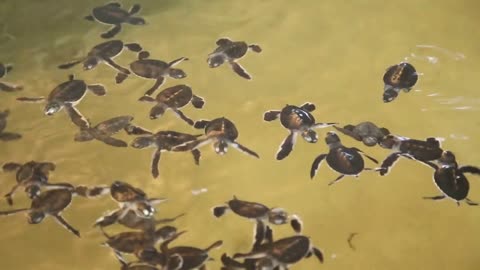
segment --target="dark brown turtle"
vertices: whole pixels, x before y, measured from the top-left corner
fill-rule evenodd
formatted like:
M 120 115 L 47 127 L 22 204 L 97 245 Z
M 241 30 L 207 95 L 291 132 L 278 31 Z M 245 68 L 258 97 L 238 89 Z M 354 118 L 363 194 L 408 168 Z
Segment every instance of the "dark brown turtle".
M 318 139 L 317 133 L 313 130 L 316 128 L 322 128 L 337 124 L 335 123 L 316 123 L 315 119 L 311 113 L 316 108 L 314 104 L 306 102 L 299 107 L 287 104 L 282 110 L 271 110 L 264 113 L 264 121 L 272 121 L 277 119 L 280 117 L 281 124 L 291 132 L 282 143 L 276 155 L 276 160 L 281 160 L 287 157 L 293 149 L 298 134 L 301 134 L 305 141 L 312 143 L 316 143 Z
M 374 146 L 382 140 L 386 136 L 390 134 L 389 130 L 385 128 L 380 128 L 373 123 L 368 121 L 362 122 L 356 125 L 347 125 L 342 128 L 335 126 L 333 127 L 344 134 L 349 136 L 353 138 L 358 141 L 362 141 L 366 146 Z
M 480 175 L 480 168 L 475 166 L 468 165 L 458 166 L 455 155 L 450 151 L 444 151 L 438 161 L 439 162 L 439 166 L 429 161 L 421 161 L 435 170 L 433 177 L 434 182 L 438 189 L 441 191 L 442 195 L 427 197 L 423 199 L 440 200 L 447 198 L 454 200 L 460 206 L 460 201 L 464 201 L 469 205 L 475 206 L 480 204 L 467 198 L 469 191 L 469 182 L 464 174 L 467 173 Z
M 41 223 L 46 216 L 50 216 L 54 218 L 58 223 L 71 232 L 77 236 L 80 237 L 79 231 L 72 227 L 61 215 L 62 211 L 70 205 L 72 201 L 72 197 L 74 194 L 73 186 L 70 186 L 70 188 L 56 189 L 50 190 L 43 192 L 38 196 L 33 199 L 30 208 L 26 208 L 0 212 L 0 216 L 16 214 L 16 213 L 27 212 L 28 222 L 31 224 L 37 224 Z
M 113 25 L 113 27 L 106 32 L 102 33 L 100 37 L 107 39 L 112 38 L 121 31 L 122 25 L 124 23 L 135 25 L 142 25 L 146 24 L 145 20 L 140 17 L 134 17 L 133 15 L 137 14 L 141 8 L 140 4 L 136 4 L 131 7 L 129 11 L 125 10 L 121 8 L 121 4 L 117 2 L 113 2 L 102 6 L 96 7 L 93 9 L 91 15 L 85 16 L 84 19 L 91 21 L 97 21 L 101 23 L 109 25 Z
M 22 136 L 21 134 L 9 132 L 4 132 L 4 131 L 7 126 L 7 117 L 9 116 L 10 112 L 9 110 L 5 110 L 2 112 L 0 112 L 0 141 L 6 141 L 17 140 L 21 138 Z
M 133 73 L 139 77 L 147 79 L 153 79 L 157 81 L 154 84 L 150 89 L 146 91 L 144 95 L 149 96 L 153 94 L 165 81 L 166 77 L 170 77 L 176 79 L 181 79 L 186 77 L 187 75 L 183 70 L 179 69 L 173 67 L 184 61 L 189 59 L 185 57 L 181 57 L 168 63 L 160 60 L 152 59 L 148 59 L 150 55 L 147 51 L 143 51 L 138 54 L 138 59 L 130 64 L 130 69 Z M 128 76 L 128 74 L 121 72 L 119 72 L 116 77 L 116 83 L 122 83 Z
M 75 134 L 74 141 L 80 142 L 89 141 L 95 139 L 103 142 L 106 144 L 117 147 L 126 147 L 129 145 L 127 143 L 121 140 L 111 137 L 115 134 L 129 126 L 131 121 L 133 120 L 133 116 L 120 116 L 109 119 L 100 123 L 93 127 L 91 125 L 89 121 L 79 115 L 78 118 L 74 117 L 74 123 L 79 123 L 80 131 L 79 133 Z
M 241 41 L 235 42 L 227 38 L 221 38 L 216 41 L 217 48 L 209 55 L 207 61 L 210 68 L 215 68 L 221 65 L 226 62 L 230 64 L 235 73 L 244 78 L 251 81 L 252 77 L 248 73 L 237 61 L 238 60 L 245 56 L 248 50 L 252 50 L 254 52 L 259 53 L 263 50 L 257 45 L 253 44 L 249 45 L 245 42 Z
M 193 135 L 172 131 L 159 131 L 154 134 L 150 132 L 151 135 L 137 137 L 132 141 L 131 146 L 135 148 L 140 149 L 151 147 L 156 148 L 152 158 L 151 169 L 152 176 L 156 179 L 159 175 L 159 164 L 161 152 L 171 151 L 176 152 L 181 151 L 174 147 L 180 145 L 190 142 L 195 142 L 200 135 Z M 199 164 L 201 153 L 198 149 L 192 149 L 191 152 L 194 158 L 195 164 Z
M 128 74 L 130 73 L 130 71 L 114 62 L 113 59 L 117 56 L 121 54 L 124 48 L 134 52 L 140 52 L 143 48 L 137 43 L 130 43 L 126 44 L 120 40 L 111 40 L 99 44 L 95 46 L 88 52 L 87 56 L 58 66 L 58 68 L 63 69 L 67 69 L 72 67 L 80 63 L 83 63 L 83 70 L 90 70 L 94 68 L 99 64 L 103 62 L 120 72 Z
M 390 167 L 392 167 L 399 157 L 404 157 L 410 159 L 414 159 L 420 161 L 431 161 L 439 159 L 441 156 L 443 151 L 441 147 L 440 142 L 436 139 L 431 137 L 424 140 L 419 140 L 413 139 L 397 136 L 391 135 L 387 135 L 379 144 L 384 148 L 393 150 L 393 153 L 391 154 L 382 162 L 381 167 L 377 169 L 380 173 L 380 175 L 386 175 L 389 171 Z
M 23 87 L 19 85 L 15 85 L 10 83 L 4 82 L 0 82 L 0 89 L 1 91 L 10 92 L 19 91 L 23 89 Z M 0 78 L 2 78 L 6 76 L 7 74 L 13 70 L 13 66 L 9 64 L 6 64 L 0 63 Z
M 416 83 L 418 79 L 418 74 L 415 69 L 411 64 L 404 62 L 398 64 L 391 66 L 387 69 L 383 77 L 383 80 L 385 84 L 384 88 L 383 101 L 386 102 L 390 102 L 394 100 L 402 89 L 405 92 L 409 92 Z
M 194 121 L 182 113 L 179 109 L 185 106 L 190 103 L 197 109 L 201 109 L 204 105 L 205 102 L 203 98 L 199 96 L 193 94 L 191 87 L 187 85 L 175 85 L 177 86 L 170 87 L 163 90 L 157 95 L 155 99 L 149 96 L 143 96 L 138 100 L 146 102 L 158 103 L 150 110 L 150 119 L 156 119 L 163 115 L 166 110 L 170 109 L 179 117 L 190 125 L 194 125 Z
M 331 185 L 342 179 L 346 175 L 351 175 L 357 177 L 364 170 L 373 170 L 364 167 L 364 161 L 361 154 L 362 154 L 373 162 L 378 163 L 378 161 L 362 152 L 360 149 L 353 147 L 352 148 L 346 147 L 342 144 L 339 137 L 333 132 L 328 132 L 325 141 L 329 148 L 328 154 L 321 154 L 313 161 L 310 173 L 310 177 L 313 178 L 316 174 L 321 162 L 326 158 L 326 160 L 330 168 L 342 174 L 328 184 Z

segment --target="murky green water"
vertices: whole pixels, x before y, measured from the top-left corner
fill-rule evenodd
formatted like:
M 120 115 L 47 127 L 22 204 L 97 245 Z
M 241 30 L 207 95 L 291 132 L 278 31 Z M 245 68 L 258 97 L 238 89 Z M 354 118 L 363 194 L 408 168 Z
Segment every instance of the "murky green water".
M 141 14 L 149 23 L 144 27 L 127 25 L 117 37 L 127 42 L 139 42 L 155 58 L 169 61 L 185 55 L 191 60 L 180 65 L 189 75 L 181 81 L 168 79 L 164 87 L 186 82 L 208 102 L 203 110 L 186 107 L 183 112 L 195 119 L 210 119 L 225 116 L 234 121 L 240 132 L 238 141 L 260 153 L 260 161 L 231 149 L 226 156 L 216 156 L 210 146 L 203 148 L 201 166 L 195 166 L 189 153 L 162 154 L 160 178 L 153 181 L 149 171 L 152 151 L 129 148 L 114 148 L 97 141 L 78 143 L 72 140 L 77 130 L 63 111 L 51 117 L 43 116 L 43 105 L 18 103 L 16 97 L 46 95 L 71 72 L 90 83 L 102 83 L 107 87 L 108 95 L 101 98 L 90 94 L 76 107 L 94 123 L 123 114 L 133 115 L 135 124 L 154 130 L 173 130 L 190 133 L 197 132 L 168 112 L 159 120 L 148 120 L 150 105 L 136 101 L 154 82 L 132 76 L 121 85 L 114 84 L 115 71 L 103 64 L 88 73 L 76 67 L 70 71 L 59 70 L 55 66 L 84 54 L 93 46 L 104 41 L 98 36 L 109 27 L 83 20 L 93 7 L 100 5 L 102 1 L 52 1 L 2 0 L 0 4 L 0 22 L 5 29 L 0 39 L 0 61 L 15 64 L 15 70 L 4 80 L 24 84 L 24 92 L 0 94 L 0 108 L 11 109 L 8 130 L 24 134 L 21 140 L 0 144 L 0 162 L 37 160 L 54 161 L 58 166 L 49 181 L 91 185 L 104 184 L 121 179 L 143 188 L 152 196 L 169 197 L 169 202 L 159 206 L 159 218 L 185 213 L 174 225 L 189 231 L 175 243 L 205 247 L 217 239 L 225 240 L 223 247 L 210 253 L 217 260 L 209 263 L 209 269 L 219 269 L 219 256 L 224 252 L 231 254 L 250 249 L 254 224 L 233 215 L 215 219 L 209 209 L 235 196 L 284 208 L 303 217 L 305 232 L 325 252 L 326 260 L 321 267 L 313 257 L 291 268 L 300 269 L 479 269 L 480 213 L 478 207 L 458 206 L 451 201 L 431 202 L 420 198 L 439 193 L 431 180 L 432 170 L 403 158 L 386 178 L 366 171 L 358 179 L 348 178 L 331 187 L 326 184 L 337 176 L 323 164 L 313 182 L 308 176 L 311 163 L 316 156 L 327 151 L 323 138 L 328 129 L 319 130 L 320 142 L 312 145 L 299 139 L 293 153 L 282 162 L 275 161 L 274 154 L 287 133 L 278 122 L 262 122 L 262 114 L 268 109 L 279 109 L 287 103 L 299 105 L 309 100 L 318 106 L 314 114 L 318 121 L 352 123 L 368 120 L 389 128 L 392 133 L 419 139 L 431 136 L 446 138 L 442 146 L 455 152 L 461 164 L 480 164 L 478 135 L 480 131 L 478 81 L 480 64 L 479 2 L 465 1 L 311 1 L 143 0 Z M 116 205 L 110 198 L 91 199 L 77 198 L 64 213 L 65 218 L 81 231 L 82 239 L 76 238 L 49 219 L 38 225 L 28 225 L 23 215 L 0 218 L 0 254 L 2 269 L 120 269 L 110 250 L 99 245 L 104 239 L 100 232 L 90 227 L 97 218 Z M 224 36 L 261 45 L 264 50 L 260 55 L 250 53 L 240 62 L 255 78 L 249 82 L 237 76 L 227 66 L 209 70 L 205 58 L 215 47 L 215 40 Z M 390 65 L 403 61 L 406 56 L 422 75 L 413 91 L 388 104 L 381 102 L 383 71 Z M 368 148 L 343 135 L 344 144 L 358 147 L 378 159 L 383 159 L 390 152 L 379 148 Z M 1 173 L 0 193 L 5 194 L 14 183 L 14 175 Z M 480 200 L 478 177 L 471 176 L 471 200 Z M 125 52 L 115 60 L 124 67 L 137 57 L 132 53 Z M 276 239 L 293 233 L 288 226 L 274 227 Z M 15 207 L 30 205 L 23 193 L 18 192 Z M 352 231 L 359 233 L 353 240 L 356 250 L 349 249 L 347 238 Z M 420 47 L 416 45 L 436 45 L 450 51 Z M 190 191 L 202 188 L 209 190 L 196 196 Z M 111 226 L 109 233 L 125 230 L 119 226 Z M 122 133 L 116 136 L 130 142 L 132 138 Z M 11 209 L 3 200 L 1 210 Z M 135 1 L 122 1 L 129 8 Z

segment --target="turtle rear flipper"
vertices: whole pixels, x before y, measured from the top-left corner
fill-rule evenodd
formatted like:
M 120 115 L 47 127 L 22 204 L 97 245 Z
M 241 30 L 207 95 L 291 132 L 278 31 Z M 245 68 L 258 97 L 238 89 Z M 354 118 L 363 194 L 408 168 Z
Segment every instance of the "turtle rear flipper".
M 106 144 L 116 147 L 127 147 L 128 145 L 127 143 L 121 140 L 111 137 L 101 137 L 96 139 L 100 140 Z
M 0 134 L 0 140 L 4 141 L 8 141 L 17 140 L 23 137 L 21 136 L 23 135 L 16 133 L 7 132 L 3 132 L 1 133 Z
M 127 77 L 128 79 L 128 74 L 122 73 L 124 72 L 121 72 L 117 73 L 117 74 L 115 78 L 116 83 L 119 84 L 123 82 Z
M 300 107 L 300 108 L 309 112 L 313 112 L 316 108 L 315 104 L 307 102 L 303 104 Z
M 230 63 L 232 68 L 236 74 L 237 73 L 240 76 L 248 80 L 251 80 L 252 78 L 244 68 L 239 64 L 235 62 L 231 61 Z
M 214 207 L 213 210 L 213 215 L 218 218 L 224 215 L 229 208 L 228 206 L 217 206 L 219 207 Z
M 7 92 L 13 92 L 23 90 L 23 86 L 10 84 L 4 82 L 0 82 L 0 90 Z
M 194 123 L 193 127 L 197 129 L 203 129 L 211 122 L 208 120 L 199 120 Z
M 253 45 L 249 45 L 248 48 L 252 50 L 254 52 L 258 53 L 262 52 L 262 50 L 260 46 L 255 44 L 251 44 Z
M 93 93 L 98 96 L 102 96 L 106 95 L 106 90 L 104 86 L 100 84 L 91 84 L 86 87 Z
M 125 47 L 129 50 L 134 52 L 138 52 L 142 51 L 142 48 L 140 44 L 136 43 L 127 43 L 129 44 L 124 44 L 124 48 Z
M 91 21 L 95 21 L 94 17 L 92 15 L 88 15 L 83 18 L 86 20 Z
M 64 64 L 58 65 L 58 68 L 61 69 L 68 69 L 82 62 L 83 60 L 83 59 L 81 60 L 75 60 Z
M 192 151 L 191 149 L 192 156 L 193 154 L 195 164 L 198 165 L 199 165 L 201 154 L 201 152 L 197 149 L 193 149 Z
M 230 44 L 233 42 L 228 38 L 221 38 L 216 41 L 216 45 L 217 45 L 222 47 Z
M 272 121 L 278 119 L 281 113 L 281 111 L 277 110 L 271 110 L 266 112 L 265 112 L 263 117 L 264 121 Z
M 186 61 L 190 59 L 186 57 L 181 57 L 179 58 L 174 60 L 168 63 L 169 68 L 170 67 L 173 67 L 177 65 L 183 61 Z
M 101 36 L 102 38 L 107 39 L 112 38 L 120 32 L 122 28 L 121 25 L 122 24 L 118 24 L 116 25 L 115 25 L 110 29 L 106 32 L 102 33 Z
M 19 100 L 17 101 L 32 103 L 39 103 L 45 101 L 45 97 L 20 97 L 16 99 Z
M 191 102 L 194 107 L 198 109 L 204 108 L 203 107 L 205 103 L 205 101 L 202 97 L 195 95 L 193 95 L 192 98 Z

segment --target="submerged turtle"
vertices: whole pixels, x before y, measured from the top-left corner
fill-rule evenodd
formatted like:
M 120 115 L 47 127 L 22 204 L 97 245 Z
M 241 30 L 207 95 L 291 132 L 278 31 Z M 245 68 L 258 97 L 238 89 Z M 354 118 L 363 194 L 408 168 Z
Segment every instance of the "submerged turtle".
M 111 137 L 115 134 L 129 126 L 131 121 L 133 120 L 133 116 L 119 116 L 107 120 L 100 123 L 93 127 L 88 120 L 82 117 L 78 118 L 73 122 L 82 123 L 78 126 L 80 127 L 80 133 L 75 134 L 74 141 L 80 142 L 89 141 L 95 139 L 103 142 L 106 144 L 117 147 L 126 147 L 129 145 L 127 143 L 121 140 Z
M 134 52 L 140 52 L 143 48 L 137 43 L 131 43 L 125 44 L 120 40 L 113 40 L 104 42 L 93 47 L 88 53 L 86 57 L 82 57 L 81 59 L 75 60 L 69 62 L 58 66 L 58 68 L 63 69 L 67 69 L 72 67 L 82 62 L 84 70 L 90 70 L 94 68 L 99 64 L 103 62 L 110 66 L 118 71 L 128 74 L 130 73 L 130 71 L 114 62 L 113 60 L 116 56 L 120 55 L 124 48 Z
M 190 125 L 194 125 L 194 121 L 182 113 L 179 109 L 185 106 L 190 103 L 197 109 L 201 109 L 204 105 L 205 102 L 203 98 L 199 96 L 193 94 L 191 87 L 187 85 L 175 85 L 177 86 L 170 87 L 163 90 L 157 95 L 155 99 L 149 96 L 144 96 L 139 99 L 141 101 L 157 103 L 150 111 L 150 119 L 156 119 L 163 115 L 166 110 L 170 109 L 179 117 Z
M 130 69 L 133 73 L 139 77 L 147 79 L 155 79 L 156 81 L 154 85 L 150 89 L 146 91 L 144 95 L 149 96 L 153 94 L 165 81 L 166 77 L 170 77 L 176 79 L 181 79 L 186 77 L 187 75 L 183 70 L 179 69 L 173 67 L 184 61 L 189 59 L 185 57 L 181 57 L 168 63 L 160 60 L 148 59 L 150 55 L 147 51 L 143 51 L 138 54 L 138 59 L 130 64 Z M 122 83 L 128 76 L 128 74 L 121 72 L 116 75 L 116 83 Z
M 7 117 L 9 116 L 10 112 L 9 110 L 5 110 L 2 112 L 0 112 L 0 141 L 8 141 L 20 139 L 22 136 L 21 134 L 9 132 L 4 132 L 5 129 L 7 125 Z
M 237 61 L 238 60 L 245 56 L 248 50 L 252 50 L 253 52 L 260 53 L 262 50 L 260 46 L 253 44 L 249 45 L 245 42 L 241 41 L 235 42 L 227 38 L 221 38 L 216 41 L 217 48 L 209 55 L 207 61 L 210 68 L 215 68 L 221 65 L 226 62 L 230 64 L 235 73 L 244 78 L 251 81 L 252 77 L 248 73 Z
M 386 102 L 390 102 L 394 100 L 402 89 L 405 92 L 409 92 L 416 83 L 418 79 L 418 74 L 415 69 L 411 64 L 404 62 L 398 64 L 391 66 L 387 69 L 383 77 L 383 80 L 385 84 L 384 88 L 383 101 Z
M 458 166 L 455 155 L 450 151 L 444 151 L 439 160 L 439 166 L 429 161 L 420 161 L 431 167 L 435 170 L 433 177 L 434 182 L 437 187 L 443 194 L 438 196 L 424 197 L 424 199 L 439 200 L 449 198 L 455 201 L 458 206 L 463 199 L 468 205 L 476 206 L 480 204 L 467 198 L 469 191 L 469 183 L 464 174 L 467 173 L 480 175 L 480 168 L 470 165 Z
M 373 123 L 368 121 L 362 122 L 356 125 L 347 125 L 342 128 L 335 126 L 333 127 L 344 134 L 349 136 L 353 138 L 358 141 L 362 141 L 366 146 L 374 146 L 382 140 L 386 136 L 390 134 L 389 130 L 385 128 L 380 128 Z
M 335 123 L 316 123 L 315 119 L 311 113 L 316 108 L 314 104 L 306 102 L 299 107 L 287 104 L 282 110 L 271 110 L 264 113 L 264 121 L 272 121 L 280 117 L 281 124 L 291 132 L 282 143 L 276 155 L 276 160 L 281 160 L 287 157 L 293 149 L 297 135 L 300 133 L 304 140 L 310 143 L 316 143 L 318 139 L 317 133 L 313 130 L 316 128 L 322 128 L 337 124 Z
M 0 82 L 0 89 L 1 91 L 10 92 L 19 91 L 23 89 L 23 87 L 21 86 L 8 83 L 4 82 Z M 6 76 L 7 74 L 13 70 L 13 66 L 9 64 L 6 64 L 0 63 L 0 78 L 2 78 Z
M 420 161 L 431 161 L 439 159 L 441 156 L 443 151 L 441 147 L 440 142 L 436 139 L 431 137 L 424 140 L 419 140 L 396 136 L 392 135 L 388 135 L 379 143 L 381 147 L 393 150 L 394 152 L 387 157 L 382 163 L 380 168 L 376 170 L 380 171 L 380 175 L 385 175 L 389 172 L 389 168 L 392 167 L 399 157 L 403 157 Z
M 160 131 L 154 134 L 150 132 L 150 135 L 137 137 L 132 141 L 131 146 L 138 149 L 144 149 L 142 148 L 152 147 L 156 148 L 152 158 L 151 169 L 152 176 L 156 179 L 159 175 L 159 164 L 161 152 L 171 151 L 175 152 L 181 150 L 175 149 L 176 146 L 184 144 L 190 142 L 195 142 L 200 135 L 193 135 L 172 131 Z M 198 149 L 192 149 L 191 152 L 194 158 L 195 164 L 199 164 L 201 153 Z
M 144 19 L 140 17 L 134 17 L 133 15 L 137 14 L 141 8 L 140 4 L 136 4 L 131 7 L 129 11 L 127 11 L 121 8 L 121 4 L 117 2 L 113 2 L 102 6 L 96 7 L 93 9 L 91 15 L 85 16 L 84 19 L 91 21 L 97 21 L 101 23 L 109 25 L 113 25 L 113 27 L 106 32 L 102 33 L 100 37 L 107 39 L 112 38 L 121 31 L 121 23 L 126 23 L 134 25 L 143 25 L 146 23 Z
M 326 160 L 330 168 L 342 174 L 328 184 L 331 185 L 342 179 L 345 175 L 351 175 L 357 177 L 364 170 L 372 170 L 364 167 L 364 161 L 360 153 L 372 161 L 378 164 L 378 161 L 362 152 L 360 149 L 353 147 L 352 148 L 346 147 L 342 144 L 339 137 L 333 132 L 328 132 L 325 140 L 330 149 L 328 154 L 321 154 L 313 161 L 310 173 L 310 177 L 313 178 L 316 174 L 321 162 L 326 158 Z

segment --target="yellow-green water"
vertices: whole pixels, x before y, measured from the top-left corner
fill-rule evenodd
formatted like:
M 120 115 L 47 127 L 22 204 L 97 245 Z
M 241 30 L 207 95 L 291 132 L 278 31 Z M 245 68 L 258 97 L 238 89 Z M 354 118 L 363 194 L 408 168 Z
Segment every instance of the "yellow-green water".
M 280 143 L 288 133 L 278 122 L 262 122 L 262 114 L 268 109 L 279 109 L 287 103 L 299 105 L 309 100 L 318 106 L 313 115 L 320 121 L 348 124 L 369 120 L 388 128 L 395 134 L 414 138 L 445 137 L 444 148 L 454 151 L 461 164 L 480 164 L 478 135 L 480 130 L 478 83 L 480 33 L 477 1 L 380 1 L 242 0 L 143 0 L 141 15 L 149 22 L 145 27 L 127 25 L 117 37 L 127 42 L 139 42 L 155 58 L 169 61 L 184 55 L 191 60 L 178 66 L 188 72 L 188 77 L 180 81 L 168 79 L 164 87 L 186 82 L 208 102 L 202 111 L 187 107 L 183 112 L 195 119 L 211 119 L 224 115 L 235 122 L 240 133 L 238 141 L 260 153 L 261 159 L 251 158 L 231 149 L 226 156 L 217 156 L 209 145 L 202 149 L 201 166 L 195 166 L 189 153 L 162 154 L 159 180 L 153 180 L 149 171 L 152 150 L 110 147 L 100 142 L 77 143 L 72 140 L 77 130 L 63 111 L 49 118 L 42 114 L 43 105 L 18 103 L 16 97 L 46 95 L 71 72 L 90 83 L 103 83 L 108 89 L 107 97 L 89 95 L 76 107 L 95 124 L 115 116 L 129 114 L 135 117 L 134 123 L 152 130 L 173 130 L 190 133 L 197 132 L 169 112 L 159 120 L 148 120 L 150 105 L 136 101 L 154 82 L 132 76 L 119 86 L 114 83 L 115 71 L 104 65 L 85 73 L 79 66 L 67 71 L 56 69 L 57 65 L 84 54 L 93 46 L 104 41 L 98 36 L 109 27 L 83 20 L 93 7 L 101 5 L 103 1 L 2 0 L 0 4 L 0 22 L 6 32 L 0 38 L 0 61 L 15 64 L 15 70 L 4 80 L 24 84 L 24 92 L 1 93 L 0 108 L 12 110 L 7 131 L 23 133 L 21 140 L 0 144 L 0 162 L 37 160 L 54 161 L 58 166 L 49 181 L 91 185 L 107 184 L 119 178 L 143 188 L 152 196 L 167 196 L 170 201 L 158 207 L 158 217 L 169 217 L 185 212 L 186 216 L 173 223 L 180 229 L 189 230 L 176 243 L 204 247 L 219 239 L 224 240 L 224 246 L 210 253 L 217 261 L 207 263 L 210 269 L 219 269 L 219 257 L 223 252 L 232 253 L 250 250 L 254 224 L 231 214 L 219 219 L 213 218 L 210 209 L 236 195 L 240 198 L 283 208 L 302 217 L 305 227 L 304 232 L 325 254 L 325 263 L 321 265 L 313 258 L 301 262 L 291 269 L 478 269 L 480 264 L 480 208 L 463 205 L 459 207 L 451 201 L 432 202 L 420 198 L 439 194 L 432 182 L 430 169 L 415 162 L 402 159 L 386 178 L 366 171 L 357 179 L 347 178 L 332 187 L 326 184 L 337 176 L 323 164 L 313 182 L 307 174 L 315 156 L 328 150 L 322 139 L 329 129 L 319 130 L 320 142 L 312 145 L 300 140 L 289 157 L 280 163 L 273 158 Z M 82 238 L 78 239 L 49 219 L 38 225 L 28 225 L 23 215 L 0 218 L 0 247 L 1 269 L 93 269 L 120 269 L 110 250 L 99 245 L 105 239 L 92 225 L 97 218 L 116 205 L 110 198 L 90 199 L 76 198 L 63 216 L 82 232 Z M 262 54 L 249 53 L 240 63 L 255 77 L 249 82 L 237 76 L 226 66 L 215 69 L 208 69 L 206 57 L 215 47 L 215 40 L 224 36 L 262 45 Z M 381 100 L 383 86 L 381 78 L 386 67 L 404 60 L 410 54 L 439 57 L 436 64 L 419 57 L 408 59 L 423 74 L 412 92 L 402 94 L 392 103 L 384 104 Z M 390 153 L 386 150 L 366 147 L 342 135 L 344 145 L 359 147 L 380 160 Z M 1 173 L 0 192 L 5 194 L 14 183 L 14 175 Z M 471 175 L 471 200 L 480 200 L 479 178 Z M 125 52 L 115 60 L 124 67 L 137 57 L 132 53 Z M 276 239 L 293 234 L 288 226 L 274 227 Z M 22 191 L 16 195 L 15 208 L 30 205 Z M 359 233 L 354 239 L 355 251 L 348 248 L 347 239 L 351 232 Z M 449 54 L 440 50 L 415 47 L 424 44 L 448 48 Z M 107 229 L 112 233 L 126 230 L 117 225 Z M 207 188 L 206 193 L 195 196 L 190 191 Z M 115 136 L 130 142 L 132 138 L 122 133 Z M 0 210 L 11 209 L 3 200 Z M 122 1 L 127 8 L 137 2 Z M 456 58 L 457 51 L 465 56 Z

